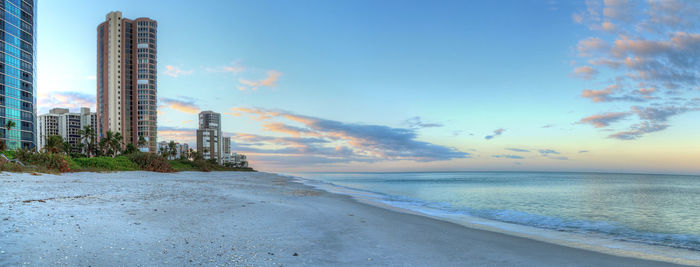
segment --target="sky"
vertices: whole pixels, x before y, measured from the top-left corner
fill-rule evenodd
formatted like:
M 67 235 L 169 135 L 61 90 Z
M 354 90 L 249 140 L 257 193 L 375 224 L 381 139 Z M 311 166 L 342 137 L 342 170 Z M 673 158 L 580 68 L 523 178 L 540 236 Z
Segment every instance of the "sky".
M 53 107 L 94 107 L 96 87 L 96 28 L 110 11 L 122 11 L 125 18 L 149 17 L 158 21 L 158 140 L 196 144 L 197 113 L 206 109 L 222 113 L 222 131 L 233 139 L 234 151 L 247 154 L 252 166 L 259 170 L 281 172 L 327 171 L 584 171 L 700 174 L 700 17 L 700 1 L 627 1 L 621 0 L 555 1 L 537 0 L 515 1 L 220 1 L 111 1 L 43 0 L 38 3 L 37 54 L 38 111 L 41 115 Z

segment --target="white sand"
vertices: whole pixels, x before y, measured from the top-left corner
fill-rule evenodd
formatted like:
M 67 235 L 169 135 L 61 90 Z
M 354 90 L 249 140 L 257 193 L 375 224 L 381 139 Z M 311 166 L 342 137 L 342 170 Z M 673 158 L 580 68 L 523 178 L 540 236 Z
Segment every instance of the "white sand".
M 36 265 L 101 266 L 181 266 L 185 265 L 280 266 L 587 266 L 666 266 L 671 264 L 614 256 L 496 233 L 473 229 L 425 217 L 387 210 L 356 202 L 348 197 L 322 192 L 273 174 L 218 172 L 210 173 L 188 172 L 169 174 L 141 172 L 106 173 L 88 173 L 32 176 L 28 174 L 0 173 L 0 266 Z

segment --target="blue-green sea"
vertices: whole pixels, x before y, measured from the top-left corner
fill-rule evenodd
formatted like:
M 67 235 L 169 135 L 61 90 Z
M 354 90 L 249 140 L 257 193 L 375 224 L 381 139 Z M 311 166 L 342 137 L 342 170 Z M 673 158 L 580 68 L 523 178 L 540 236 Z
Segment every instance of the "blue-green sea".
M 438 172 L 434 173 L 303 173 L 291 174 L 309 184 L 332 191 L 370 199 L 381 203 L 439 217 L 460 215 L 513 225 L 525 226 L 557 233 L 569 233 L 629 243 L 678 249 L 685 251 L 687 255 L 697 255 L 700 260 L 700 176 L 636 174 L 519 172 Z

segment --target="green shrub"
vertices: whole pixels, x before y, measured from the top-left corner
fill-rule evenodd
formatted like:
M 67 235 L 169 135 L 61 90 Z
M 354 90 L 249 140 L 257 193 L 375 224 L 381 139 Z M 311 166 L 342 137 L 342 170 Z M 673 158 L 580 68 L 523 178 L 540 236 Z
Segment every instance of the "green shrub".
M 256 171 L 251 168 L 239 168 L 219 165 L 214 162 L 213 164 L 211 160 L 197 160 L 191 161 L 184 159 L 177 160 L 173 160 L 169 161 L 173 168 L 177 171 L 201 171 L 205 172 L 214 171 Z
M 137 164 L 142 170 L 158 172 L 174 172 L 174 170 L 168 161 L 164 158 L 155 154 L 149 153 L 138 152 L 128 155 L 128 158 L 133 162 Z
M 187 160 L 170 160 L 169 162 L 175 171 L 199 171 L 200 169 L 189 161 Z
M 63 155 L 51 153 L 39 153 L 32 150 L 17 150 L 15 154 L 16 158 L 25 164 L 29 164 L 36 165 L 40 167 L 44 167 L 50 170 L 55 170 L 59 172 L 71 172 L 71 165 L 69 157 Z
M 24 170 L 24 168 L 20 165 L 16 163 L 12 162 L 5 161 L 4 159 L 0 159 L 0 171 L 15 172 L 23 172 Z
M 135 163 L 125 156 L 121 156 L 113 158 L 112 157 L 100 156 L 102 157 L 84 158 L 73 158 L 73 162 L 77 164 L 80 169 L 87 170 L 99 170 L 122 171 L 128 171 L 139 170 L 139 165 Z
M 2 155 L 3 154 L 9 159 L 14 159 L 15 155 L 15 151 L 11 151 L 9 150 L 7 151 L 2 151 Z
M 199 171 L 208 172 L 214 170 L 218 164 L 213 164 L 209 161 L 200 159 L 192 161 L 184 159 L 176 160 L 169 161 L 177 171 Z

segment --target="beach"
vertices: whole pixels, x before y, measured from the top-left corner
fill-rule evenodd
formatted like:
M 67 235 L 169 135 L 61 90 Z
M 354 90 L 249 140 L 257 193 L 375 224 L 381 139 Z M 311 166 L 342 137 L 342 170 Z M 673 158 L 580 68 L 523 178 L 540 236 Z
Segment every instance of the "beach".
M 115 173 L 68 173 L 60 175 L 0 173 L 0 266 L 30 265 L 35 266 L 179 266 L 183 265 L 228 266 L 674 266 L 668 263 L 616 256 L 509 235 L 470 228 L 448 222 L 360 203 L 347 196 L 325 192 L 296 182 L 291 178 L 265 173 L 213 172 L 184 172 L 169 174 L 142 172 L 119 172 Z

